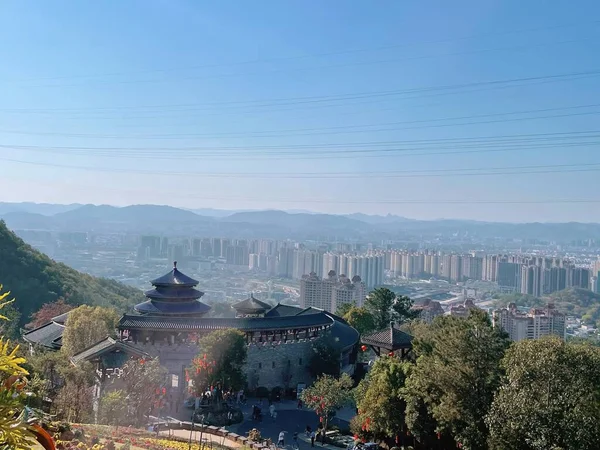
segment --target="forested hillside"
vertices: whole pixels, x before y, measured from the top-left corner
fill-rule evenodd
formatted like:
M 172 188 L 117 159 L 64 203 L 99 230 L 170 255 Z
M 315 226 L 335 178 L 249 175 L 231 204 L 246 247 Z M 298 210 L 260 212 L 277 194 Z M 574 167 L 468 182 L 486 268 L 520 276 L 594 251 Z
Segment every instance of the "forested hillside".
M 3 221 L 0 221 L 0 282 L 4 287 L 4 291 L 11 291 L 10 298 L 14 297 L 18 300 L 14 305 L 20 313 L 19 324 L 23 325 L 28 322 L 31 314 L 39 309 L 43 304 L 63 298 L 67 303 L 75 305 L 84 304 L 106 306 L 112 306 L 120 310 L 124 310 L 128 307 L 143 299 L 143 294 L 139 290 L 108 279 L 97 278 L 77 271 L 61 263 L 57 263 L 42 253 L 34 249 L 8 229 Z

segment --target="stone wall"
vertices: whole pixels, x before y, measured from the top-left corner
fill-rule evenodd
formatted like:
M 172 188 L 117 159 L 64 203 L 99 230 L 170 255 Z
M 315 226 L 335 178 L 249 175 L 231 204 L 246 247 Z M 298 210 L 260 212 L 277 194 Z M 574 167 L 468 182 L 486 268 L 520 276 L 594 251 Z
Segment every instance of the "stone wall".
M 309 384 L 313 381 L 307 368 L 312 352 L 312 340 L 300 340 L 298 341 L 258 343 L 249 345 L 246 369 L 249 390 L 253 390 L 257 387 L 262 386 L 270 389 L 274 387 L 295 388 L 299 382 Z M 167 368 L 169 375 L 179 375 L 179 390 L 185 390 L 185 377 L 184 370 L 191 365 L 191 360 L 198 355 L 198 347 L 194 345 L 142 344 L 135 345 L 155 358 L 157 355 L 162 365 Z

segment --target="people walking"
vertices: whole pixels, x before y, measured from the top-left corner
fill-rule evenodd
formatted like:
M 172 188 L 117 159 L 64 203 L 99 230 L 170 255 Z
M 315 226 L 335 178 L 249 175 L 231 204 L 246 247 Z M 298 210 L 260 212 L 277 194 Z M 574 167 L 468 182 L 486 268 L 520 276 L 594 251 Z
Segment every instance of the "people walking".
M 296 430 L 293 435 L 293 448 L 295 449 L 299 449 L 298 440 L 298 433 Z
M 315 447 L 314 446 L 316 435 L 315 431 L 311 431 L 310 433 L 311 447 Z
M 274 418 L 275 410 L 275 406 L 272 402 L 271 405 L 269 407 L 269 411 L 271 418 Z
M 285 441 L 284 443 L 285 437 L 285 431 L 282 431 L 279 433 L 277 446 L 282 448 L 285 447 Z

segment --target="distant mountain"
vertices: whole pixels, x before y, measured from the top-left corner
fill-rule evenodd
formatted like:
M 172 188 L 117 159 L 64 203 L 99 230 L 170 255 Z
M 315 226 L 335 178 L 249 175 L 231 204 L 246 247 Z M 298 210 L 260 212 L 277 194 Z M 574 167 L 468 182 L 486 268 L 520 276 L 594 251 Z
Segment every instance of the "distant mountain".
M 55 214 L 72 210 L 82 206 L 81 204 L 71 204 L 67 205 L 25 202 L 17 203 L 10 203 L 0 202 L 0 215 L 3 215 L 7 213 L 18 212 L 22 212 L 50 216 Z
M 386 239 L 408 239 L 413 240 L 461 235 L 481 238 L 522 239 L 532 239 L 561 242 L 584 239 L 600 239 L 600 224 L 590 223 L 500 223 L 447 219 L 424 221 L 393 215 L 380 216 L 357 213 L 346 215 L 338 215 L 307 212 L 270 210 L 230 211 L 215 209 L 200 209 L 192 210 L 156 205 L 137 205 L 122 207 L 103 205 L 49 205 L 0 203 L 0 216 L 12 229 L 27 230 L 102 232 L 108 233 L 121 232 L 144 234 L 219 236 L 237 238 L 268 237 L 281 239 L 356 238 L 373 240 Z M 60 210 L 52 215 L 30 211 L 26 208 L 47 211 Z
M 357 220 L 374 225 L 404 222 L 411 221 L 415 221 L 415 219 L 409 219 L 401 216 L 393 215 L 389 214 L 385 216 L 375 215 L 369 215 L 360 213 L 346 214 L 345 217 Z
M 77 271 L 61 263 L 57 263 L 42 253 L 34 249 L 8 229 L 4 222 L 0 221 L 0 284 L 3 284 L 4 290 L 11 292 L 10 297 L 16 299 L 14 306 L 21 314 L 20 325 L 27 323 L 31 314 L 39 309 L 43 304 L 63 298 L 69 303 L 75 305 L 88 304 L 93 305 L 112 306 L 122 310 L 144 299 L 142 292 L 137 289 L 127 286 L 112 280 L 97 278 Z

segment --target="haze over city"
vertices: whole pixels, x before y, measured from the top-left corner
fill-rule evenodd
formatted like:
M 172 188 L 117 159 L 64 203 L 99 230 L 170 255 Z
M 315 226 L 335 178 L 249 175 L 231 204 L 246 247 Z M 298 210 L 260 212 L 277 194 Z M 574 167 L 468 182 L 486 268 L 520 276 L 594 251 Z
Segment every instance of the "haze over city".
M 2 201 L 71 204 L 163 204 L 186 208 L 305 210 L 337 214 L 393 214 L 416 219 L 454 218 L 506 222 L 600 222 L 597 141 L 600 85 L 597 58 L 600 34 L 597 2 L 535 1 L 443 2 L 321 2 L 312 0 L 299 2 L 268 1 L 257 3 L 175 1 L 163 2 L 43 3 L 6 2 L 2 6 L 0 33 L 3 61 L 0 89 L 0 152 Z

